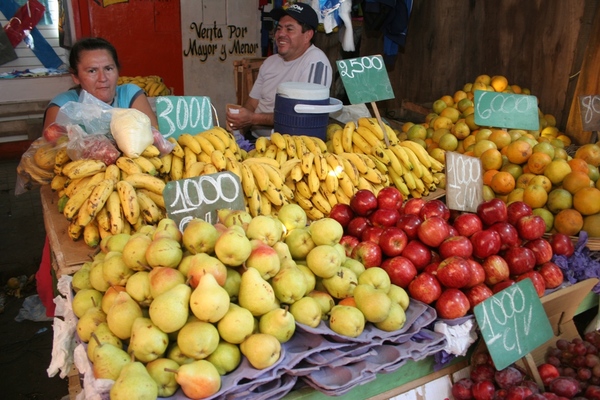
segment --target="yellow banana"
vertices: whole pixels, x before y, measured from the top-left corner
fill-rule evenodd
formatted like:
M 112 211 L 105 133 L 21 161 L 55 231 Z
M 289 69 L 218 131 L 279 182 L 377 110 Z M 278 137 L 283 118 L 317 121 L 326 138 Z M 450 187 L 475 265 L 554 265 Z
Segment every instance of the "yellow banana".
M 201 161 L 196 161 L 196 162 L 192 164 L 189 168 L 185 168 L 182 179 L 196 177 L 202 175 L 206 163 Z
M 354 185 L 348 176 L 345 172 L 341 172 L 338 178 L 339 186 L 344 193 L 348 198 L 352 198 L 354 195 L 357 186 Z
M 136 163 L 132 158 L 124 156 L 120 156 L 122 157 L 117 158 L 116 163 L 117 167 L 121 170 L 128 174 L 142 173 L 143 171 L 139 164 Z
M 74 221 L 71 221 L 67 229 L 67 233 L 70 238 L 74 241 L 75 241 L 79 240 L 81 236 L 83 231 L 83 227 L 78 224 L 76 220 L 72 220 Z
M 66 146 L 64 146 L 59 149 L 55 155 L 55 159 L 54 162 L 55 168 L 60 168 L 62 173 L 62 167 L 71 161 L 70 157 L 68 155 Z
M 107 166 L 107 168 L 104 173 L 105 175 L 105 179 L 110 179 L 116 184 L 121 178 L 121 171 L 116 164 L 112 164 Z
M 364 159 L 360 157 L 357 153 L 349 152 L 346 152 L 339 154 L 341 157 L 347 159 L 356 169 L 360 174 L 365 173 L 367 172 L 368 168 L 369 168 Z M 346 169 L 346 164 L 345 167 Z
M 318 177 L 315 169 L 313 167 L 309 173 L 307 177 L 308 181 L 308 185 L 310 190 L 313 194 L 317 192 L 319 189 L 320 185 L 320 181 Z
M 393 185 L 402 193 L 405 198 L 409 196 L 410 192 L 405 182 L 402 177 L 396 170 L 392 169 L 388 170 L 388 174 L 391 180 Z
M 294 165 L 291 170 L 290 173 L 290 177 L 291 177 L 293 181 L 297 182 L 301 180 L 303 178 L 304 174 L 303 170 L 302 169 L 302 164 L 300 159 L 296 159 L 301 162 Z
M 207 154 L 209 157 L 215 149 L 216 149 L 214 145 L 209 141 L 207 137 L 201 134 L 198 134 L 193 136 L 193 137 L 200 146 L 201 148 L 201 153 Z
M 273 208 L 272 204 L 263 191 L 260 198 L 261 202 L 261 213 L 264 215 L 270 215 L 272 214 Z
M 140 207 L 140 215 L 142 215 L 145 221 L 150 224 L 153 224 L 159 221 L 161 213 L 158 207 L 154 201 L 144 193 L 138 191 L 137 196 Z
M 382 173 L 387 173 L 388 169 L 387 165 L 378 157 L 374 155 L 369 155 L 369 157 L 374 163 L 377 170 Z
M 222 171 L 226 170 L 227 165 L 227 161 L 222 151 L 215 149 L 211 154 L 211 161 L 213 165 L 214 165 L 219 172 Z
M 75 179 L 84 177 L 94 175 L 99 172 L 104 172 L 106 168 L 106 164 L 99 160 L 95 160 L 87 159 L 85 160 L 79 160 L 73 161 L 63 166 L 62 170 L 62 174 L 65 175 L 71 179 Z
M 269 158 L 262 156 L 264 157 L 258 157 L 246 158 L 243 162 L 250 163 L 254 163 L 267 164 L 272 166 L 276 168 L 280 167 L 277 161 L 273 159 Z
M 306 211 L 307 210 L 313 208 L 313 206 L 312 202 L 309 197 L 306 197 L 297 191 L 296 190 L 294 199 L 297 204 Z
M 64 208 L 63 213 L 67 220 L 71 221 L 77 214 L 80 208 L 83 204 L 89 197 L 97 184 L 97 183 L 89 183 L 84 187 L 78 190 L 73 196 L 69 198 Z
M 304 179 L 299 181 L 295 183 L 295 188 L 296 192 L 301 194 L 304 198 L 310 199 L 312 195 L 312 193 L 309 188 L 307 183 Z
M 55 175 L 52 180 L 50 184 L 51 189 L 54 191 L 64 190 L 65 189 L 67 185 L 68 179 L 66 176 L 62 175 Z
M 277 152 L 279 149 L 276 145 L 272 144 L 270 144 L 267 148 L 265 152 L 263 157 L 266 158 L 275 160 L 277 153 Z
M 179 180 L 183 178 L 183 173 L 184 161 L 183 157 L 180 157 L 174 154 L 171 161 L 171 165 L 169 174 L 171 178 L 171 180 Z
M 300 135 L 301 138 L 309 152 L 314 153 L 315 155 L 321 152 L 321 149 L 317 145 L 312 139 L 312 137 L 305 135 Z
M 154 157 L 147 158 L 154 166 L 157 172 L 160 172 L 162 168 L 163 165 L 161 157 L 156 156 Z
M 109 218 L 110 226 L 109 230 L 113 236 L 122 232 L 124 227 L 123 212 L 121 206 L 119 197 L 117 192 L 113 191 L 110 195 L 106 203 L 105 207 Z
M 134 163 L 135 162 L 141 168 L 142 172 L 152 175 L 157 175 L 157 171 L 155 165 L 149 160 L 145 157 L 143 156 L 139 156 L 141 157 L 133 158 Z
M 310 221 L 316 221 L 324 218 L 325 214 L 313 206 L 309 209 L 305 210 L 307 216 Z
M 431 166 L 431 170 L 433 173 L 442 172 L 444 169 L 444 164 L 438 160 L 432 157 L 430 159 L 432 165 Z
M 339 203 L 338 199 L 337 198 L 333 192 L 328 191 L 326 185 L 322 184 L 321 187 L 320 192 L 330 205 L 330 207 L 332 207 Z
M 233 135 L 229 132 L 221 127 L 217 126 L 216 126 L 209 130 L 221 139 L 224 144 L 225 144 L 226 148 L 232 148 L 236 151 L 238 150 L 237 147 L 237 143 Z
M 125 218 L 130 224 L 134 225 L 140 216 L 140 208 L 135 188 L 127 181 L 119 181 L 116 185 L 116 191 L 118 195 L 123 214 Z
M 145 150 L 141 153 L 141 156 L 148 157 L 146 158 L 156 157 L 160 156 L 160 152 L 158 148 L 153 144 L 147 146 Z
M 227 170 L 237 175 L 241 182 L 242 178 L 241 163 L 234 157 L 229 156 L 225 155 L 226 161 L 226 170 Z
M 363 176 L 361 175 L 359 178 L 359 184 L 357 187 L 358 190 L 369 190 L 373 192 L 374 192 L 373 184 Z
M 403 169 L 409 171 L 413 169 L 414 167 L 409 157 L 407 152 L 406 152 L 405 148 L 399 145 L 392 145 L 391 147 L 390 145 L 390 150 L 394 153 L 403 166 Z
M 383 182 L 383 179 L 381 173 L 376 169 L 369 169 L 367 173 L 365 174 L 361 174 L 359 178 L 359 187 L 360 185 L 360 179 L 363 178 L 370 182 L 370 183 L 379 184 Z
M 184 157 L 184 153 L 183 149 L 176 139 L 171 137 L 170 136 L 167 140 L 175 145 L 171 153 L 176 156 L 182 158 Z
M 209 130 L 199 134 L 201 135 L 209 141 L 215 149 L 220 151 L 223 152 L 228 148 L 228 140 L 227 143 L 222 140 L 217 134 L 212 131 L 214 130 Z
M 89 197 L 88 206 L 87 204 L 88 209 L 87 210 L 93 218 L 96 214 L 98 210 L 102 208 L 106 202 L 109 196 L 114 190 L 114 183 L 112 179 L 105 179 L 97 184 L 94 188 Z
M 325 180 L 326 177 L 329 172 L 329 170 L 327 162 L 325 158 L 321 152 L 315 154 L 314 161 L 314 168 L 320 180 Z
M 101 239 L 100 234 L 97 223 L 93 221 L 87 224 L 83 229 L 83 238 L 85 243 L 90 247 L 95 248 L 99 243 Z
M 92 221 L 94 217 L 93 217 L 89 211 L 90 198 L 88 197 L 84 202 L 80 208 L 75 218 L 73 218 L 73 221 L 77 221 L 76 222 L 79 226 L 84 227 Z
M 303 173 L 305 174 L 309 174 L 312 169 L 313 169 L 314 163 L 315 154 L 310 152 L 308 152 L 303 155 L 301 159 L 302 161 L 301 165 Z
M 259 216 L 257 215 L 262 215 L 262 209 L 261 211 L 262 203 L 260 191 L 256 187 L 255 189 L 252 193 L 248 198 L 248 206 L 250 214 L 254 217 Z
M 338 202 L 339 203 L 346 204 L 350 204 L 350 197 L 347 196 L 343 190 L 339 190 L 334 193 Z
M 359 151 L 354 151 L 354 153 L 371 154 L 372 154 L 373 146 L 368 142 L 364 139 L 364 137 L 359 134 L 358 135 L 358 131 L 355 131 L 352 138 L 353 142 L 353 149 L 357 149 Z
M 68 183 L 64 189 L 65 189 L 65 193 L 68 197 L 72 197 L 77 191 L 78 190 L 84 187 L 89 183 L 92 178 L 93 177 L 83 177 L 85 178 L 80 178 L 66 181 L 68 182 Z M 102 175 L 105 173 L 97 173 Z M 98 180 L 96 183 L 100 181 Z
M 266 151 L 267 147 L 270 143 L 270 139 L 264 136 L 261 136 L 256 139 L 255 143 L 255 147 L 256 151 L 260 154 L 262 154 Z
M 286 150 L 278 149 L 275 158 L 279 165 L 281 165 L 287 161 L 288 160 L 288 156 Z
M 161 163 L 161 167 L 159 168 L 159 172 L 163 174 L 168 175 L 170 172 L 172 164 L 173 155 L 172 152 L 160 157 Z
M 405 172 L 402 176 L 402 177 L 408 188 L 411 191 L 416 189 L 416 182 L 414 177 L 415 176 L 411 174 L 411 171 L 405 171 Z
M 363 127 L 369 129 L 374 134 L 376 138 L 380 141 L 384 140 L 384 134 L 382 129 L 377 119 L 376 118 L 360 117 L 357 121 L 359 127 Z
M 338 155 L 333 153 L 325 153 L 324 156 L 328 165 L 329 169 L 329 174 L 333 173 L 337 176 L 340 172 L 344 170 L 344 166 L 342 161 L 340 160 Z
M 166 184 L 162 179 L 146 174 L 142 173 L 140 174 L 133 174 L 126 176 L 125 180 L 132 184 L 136 188 L 144 188 L 154 192 L 162 195 L 162 193 Z
M 293 136 L 294 141 L 296 146 L 297 156 L 299 158 L 303 158 L 303 155 L 309 152 L 304 141 L 301 136 Z
M 396 133 L 389 125 L 385 124 L 384 124 L 390 145 L 394 145 L 399 143 L 399 141 L 398 137 Z
M 247 163 L 242 162 L 240 165 L 242 174 L 242 186 L 244 193 L 246 197 L 250 198 L 255 190 L 257 190 L 256 185 L 253 174 L 250 167 Z
M 142 193 L 144 194 L 154 201 L 161 211 L 165 209 L 165 204 L 164 197 L 146 189 L 141 188 L 136 190 L 136 194 L 138 193 Z
M 198 135 L 194 136 L 188 133 L 182 133 L 177 139 L 177 141 L 183 149 L 183 148 L 187 147 L 191 150 L 196 154 L 199 154 L 203 149 L 200 144 L 198 139 Z
M 331 210 L 331 206 L 329 202 L 320 192 L 321 191 L 316 191 L 311 198 L 311 201 L 315 207 L 325 215 L 328 215 Z
M 271 143 L 275 144 L 280 150 L 286 150 L 287 145 L 287 141 L 286 140 L 281 133 L 277 132 L 273 132 L 270 137 L 270 139 Z
M 432 164 L 431 163 L 431 158 L 426 149 L 422 146 L 416 142 L 409 140 L 404 140 L 399 143 L 400 145 L 413 151 L 413 152 L 421 163 L 427 168 L 431 168 Z
M 394 169 L 398 174 L 402 174 L 403 170 L 404 170 L 402 164 L 398 159 L 395 154 L 391 149 L 385 147 L 384 151 L 387 155 L 390 160 L 390 163 L 388 169 Z
M 416 176 L 415 172 L 414 170 L 410 172 L 412 173 L 415 179 L 416 188 L 414 189 L 418 191 L 422 194 L 425 190 L 425 186 L 421 178 Z
M 268 187 L 269 177 L 262 164 L 251 162 L 253 163 L 249 163 L 249 166 L 253 175 L 257 188 L 262 192 L 266 191 Z
M 334 193 L 338 190 L 339 186 L 339 180 L 337 176 L 332 172 L 334 171 L 330 171 L 326 176 L 325 182 L 325 186 L 326 186 L 328 192 L 333 193 Z
M 219 172 L 215 166 L 211 163 L 206 163 L 202 172 L 202 176 L 203 175 L 213 174 Z
M 96 215 L 95 220 L 99 228 L 100 228 L 106 231 L 110 231 L 110 222 L 107 210 L 107 209 L 106 205 L 105 207 L 98 211 Z
M 286 151 L 288 155 L 288 158 L 299 158 L 298 155 L 295 142 L 292 136 L 288 134 L 284 134 L 283 136 L 286 141 Z
M 201 153 L 197 155 L 197 160 L 206 163 L 210 163 L 212 164 L 210 153 L 201 152 Z
M 352 143 L 353 143 L 352 139 L 356 128 L 356 124 L 352 121 L 348 121 L 345 125 L 342 132 L 341 139 L 341 144 L 344 152 L 352 152 Z
M 343 146 L 342 139 L 343 129 L 342 131 L 341 129 L 334 132 L 331 138 L 331 143 L 333 151 L 336 154 L 340 154 L 344 152 L 345 152 L 345 150 Z
M 321 153 L 325 153 L 327 150 L 327 146 L 325 142 L 320 138 L 319 137 L 309 136 L 310 140 L 311 140 L 314 142 Z
M 283 195 L 285 199 L 285 203 L 288 203 L 293 202 L 295 196 L 294 194 L 294 190 L 291 188 L 286 184 L 284 184 L 281 188 L 281 192 Z M 295 183 L 291 182 L 294 184 L 294 189 L 295 187 Z
M 272 166 L 268 164 L 264 164 L 263 167 L 269 178 L 269 181 L 272 182 L 275 187 L 275 188 L 279 190 L 284 183 L 285 178 L 281 172 L 281 170 Z
M 279 206 L 283 205 L 284 203 L 284 197 L 282 192 L 280 188 L 275 187 L 274 183 L 270 181 L 267 190 L 262 193 L 261 195 L 265 197 L 270 201 L 272 205 Z M 283 183 L 282 186 L 284 186 Z
M 382 146 L 383 142 L 379 138 L 372 130 L 366 127 L 362 126 L 358 125 L 360 126 L 357 126 L 355 132 L 359 135 L 372 147 Z
M 412 149 L 408 147 L 404 147 L 404 149 L 408 156 L 410 160 L 413 167 L 412 171 L 416 172 L 418 177 L 420 178 L 422 174 L 421 169 L 418 167 L 421 163 L 419 159 Z

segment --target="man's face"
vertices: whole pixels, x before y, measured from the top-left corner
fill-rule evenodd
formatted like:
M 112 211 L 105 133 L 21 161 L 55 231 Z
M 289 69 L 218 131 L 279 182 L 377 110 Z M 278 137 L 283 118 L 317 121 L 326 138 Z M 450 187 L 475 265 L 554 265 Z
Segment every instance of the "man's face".
M 310 46 L 310 40 L 312 39 L 314 32 L 310 29 L 305 32 L 302 32 L 301 24 L 291 17 L 286 15 L 279 20 L 274 37 L 276 42 L 278 53 L 285 61 L 291 61 L 301 56 Z

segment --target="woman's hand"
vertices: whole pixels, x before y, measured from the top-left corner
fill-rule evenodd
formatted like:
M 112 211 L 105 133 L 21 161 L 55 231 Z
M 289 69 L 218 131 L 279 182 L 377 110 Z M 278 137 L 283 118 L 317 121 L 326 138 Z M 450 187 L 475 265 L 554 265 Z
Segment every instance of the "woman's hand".
M 232 113 L 228 108 L 226 115 L 227 129 L 232 131 L 235 130 L 243 130 L 253 125 L 253 118 L 255 114 L 251 111 L 243 107 L 235 109 L 236 113 Z

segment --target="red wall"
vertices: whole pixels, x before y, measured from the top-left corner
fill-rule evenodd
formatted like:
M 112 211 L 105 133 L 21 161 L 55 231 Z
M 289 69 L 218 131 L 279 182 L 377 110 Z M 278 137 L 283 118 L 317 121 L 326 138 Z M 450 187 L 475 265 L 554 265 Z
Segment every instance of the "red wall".
M 121 76 L 135 76 L 158 75 L 162 77 L 167 86 L 173 88 L 175 95 L 183 95 L 183 66 L 181 38 L 180 0 L 72 0 L 73 4 L 75 23 L 78 37 L 89 36 L 101 36 L 113 43 L 118 51 L 121 67 Z

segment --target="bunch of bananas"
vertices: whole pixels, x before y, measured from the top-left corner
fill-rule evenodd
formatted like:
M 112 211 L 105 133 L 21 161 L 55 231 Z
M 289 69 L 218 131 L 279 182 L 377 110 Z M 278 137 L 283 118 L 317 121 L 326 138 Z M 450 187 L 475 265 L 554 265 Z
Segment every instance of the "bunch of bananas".
M 443 171 L 444 165 L 429 155 L 425 148 L 413 141 L 407 140 L 399 140 L 394 130 L 384 123 L 385 133 L 375 118 L 361 117 L 355 124 L 353 121 L 346 123 L 344 127 L 334 127 L 330 133 L 331 139 L 326 143 L 330 152 L 337 154 L 363 154 L 373 161 L 378 171 L 389 177 L 390 183 L 399 189 L 405 196 L 420 197 L 426 196 L 435 189 L 440 180 L 439 174 Z
M 54 176 L 55 158 L 58 153 L 66 153 L 66 137 L 54 143 L 48 142 L 41 136 L 34 142 L 21 158 L 19 165 L 17 167 L 17 173 L 23 179 L 26 184 L 30 185 L 37 184 L 42 185 L 50 183 Z
M 148 97 L 153 97 L 171 95 L 169 88 L 165 84 L 160 76 L 154 75 L 150 75 L 148 76 L 135 76 L 137 77 L 120 76 L 118 79 L 118 85 L 120 85 L 128 83 L 135 84 L 144 90 Z

